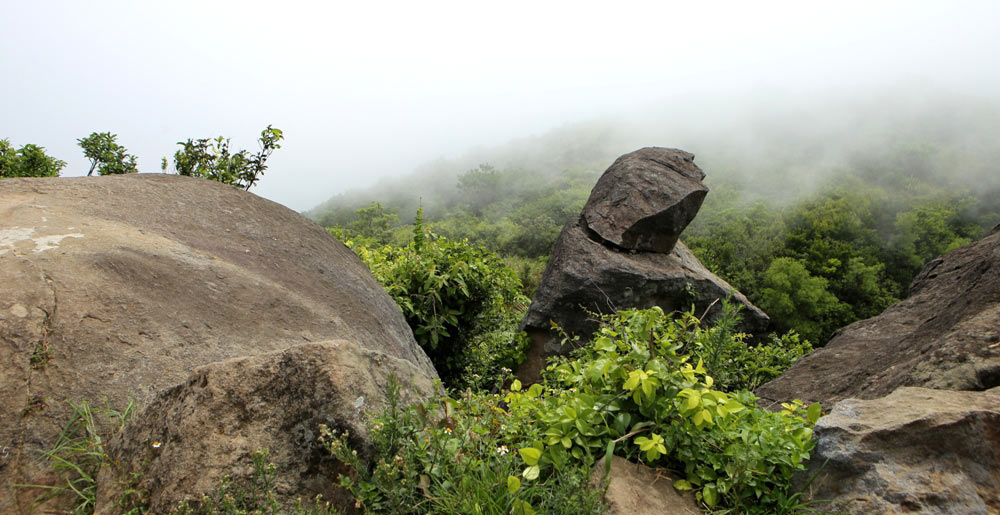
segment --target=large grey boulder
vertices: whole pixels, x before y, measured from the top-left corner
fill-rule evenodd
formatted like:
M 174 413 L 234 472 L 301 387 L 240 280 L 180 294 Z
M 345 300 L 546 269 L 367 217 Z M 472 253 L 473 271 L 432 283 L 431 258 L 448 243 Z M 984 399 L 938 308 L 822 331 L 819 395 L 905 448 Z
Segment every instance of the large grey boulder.
M 196 367 L 213 362 L 268 353 L 301 343 L 338 339 L 360 342 L 367 348 L 411 363 L 431 378 L 437 377 L 432 364 L 414 340 L 400 310 L 353 252 L 310 221 L 283 206 L 221 183 L 189 177 L 147 174 L 105 177 L 0 179 L 0 355 L 0 447 L 7 451 L 0 461 L 0 513 L 24 513 L 38 491 L 8 488 L 10 483 L 49 483 L 38 451 L 51 447 L 70 414 L 67 401 L 86 401 L 100 406 L 105 395 L 112 407 L 122 408 L 133 395 L 140 405 L 150 401 L 157 392 L 185 381 Z
M 963 514 L 1000 514 L 1000 387 L 983 392 L 964 392 L 904 387 L 885 397 L 874 400 L 845 399 L 837 403 L 830 414 L 821 418 L 813 430 L 817 444 L 806 470 L 797 478 L 801 484 L 809 477 L 816 476 L 807 493 L 810 499 L 832 501 L 815 507 L 837 513 L 863 514 L 878 513 Z
M 647 147 L 620 157 L 605 171 L 596 184 L 582 212 L 587 227 L 603 240 L 624 249 L 650 252 L 669 253 L 685 227 L 693 220 L 709 189 L 701 182 L 705 175 L 694 162 L 694 155 L 680 150 L 655 147 Z
M 128 487 L 146 493 L 146 508 L 152 513 L 170 513 L 183 500 L 196 509 L 203 495 L 212 496 L 226 475 L 236 486 L 253 481 L 253 452 L 267 449 L 276 471 L 275 486 L 278 502 L 289 507 L 299 498 L 307 505 L 318 495 L 342 508 L 353 508 L 354 498 L 337 487 L 339 474 L 350 472 L 319 443 L 320 425 L 350 433 L 352 446 L 364 450 L 368 447 L 367 417 L 384 410 L 390 374 L 400 385 L 400 402 L 405 406 L 434 394 L 434 384 L 426 372 L 412 362 L 375 351 L 353 342 L 344 340 L 296 345 L 285 350 L 251 357 L 234 359 L 199 367 L 182 383 L 160 393 L 129 425 L 105 445 L 112 465 L 103 469 L 98 482 L 98 512 L 110 514 L 123 511 L 115 505 Z
M 1000 231 L 995 230 L 992 234 L 972 244 L 952 251 L 928 263 L 911 285 L 909 296 L 875 317 L 854 323 L 838 331 L 826 346 L 799 360 L 780 377 L 758 388 L 755 393 L 767 404 L 799 398 L 809 402 L 820 402 L 827 408 L 843 398 L 873 399 L 889 394 L 901 385 L 956 390 L 983 390 L 1000 385 L 1000 235 Z

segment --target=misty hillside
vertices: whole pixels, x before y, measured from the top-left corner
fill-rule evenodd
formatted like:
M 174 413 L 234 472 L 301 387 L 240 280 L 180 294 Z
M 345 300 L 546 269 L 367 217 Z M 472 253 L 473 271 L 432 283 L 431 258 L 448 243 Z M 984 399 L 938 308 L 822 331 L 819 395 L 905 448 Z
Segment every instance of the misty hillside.
M 1000 145 L 993 136 L 1000 131 L 1000 110 L 996 104 L 980 99 L 915 94 L 861 98 L 840 98 L 821 103 L 763 102 L 753 109 L 716 105 L 709 109 L 664 109 L 562 127 L 543 135 L 516 140 L 499 147 L 473 150 L 463 157 L 426 164 L 409 175 L 336 196 L 307 214 L 314 219 L 363 245 L 406 245 L 411 235 L 409 224 L 420 205 L 432 233 L 454 240 L 466 239 L 501 255 L 518 273 L 530 297 L 561 227 L 579 213 L 598 177 L 618 156 L 644 146 L 672 146 L 693 152 L 711 190 L 699 214 L 681 237 L 710 270 L 725 279 L 772 316 L 775 331 L 793 330 L 821 346 L 837 328 L 878 313 L 907 294 L 907 287 L 926 262 L 951 249 L 976 241 L 1000 222 Z
M 911 177 L 953 191 L 972 191 L 979 199 L 990 199 L 1000 194 L 1000 145 L 994 136 L 1000 131 L 1000 104 L 983 98 L 922 92 L 908 95 L 896 93 L 804 101 L 730 101 L 731 105 L 713 104 L 698 100 L 616 117 L 608 117 L 556 128 L 545 134 L 518 139 L 497 147 L 474 149 L 460 157 L 423 164 L 407 175 L 383 179 L 372 187 L 340 193 L 305 214 L 329 226 L 350 220 L 355 210 L 376 200 L 403 213 L 413 213 L 422 198 L 426 215 L 432 220 L 463 199 L 457 178 L 484 163 L 504 172 L 514 170 L 532 177 L 533 186 L 543 187 L 565 181 L 567 176 L 593 182 L 617 156 L 647 145 L 681 148 L 695 154 L 709 186 L 725 185 L 736 189 L 741 196 L 787 204 L 846 174 L 879 184 Z

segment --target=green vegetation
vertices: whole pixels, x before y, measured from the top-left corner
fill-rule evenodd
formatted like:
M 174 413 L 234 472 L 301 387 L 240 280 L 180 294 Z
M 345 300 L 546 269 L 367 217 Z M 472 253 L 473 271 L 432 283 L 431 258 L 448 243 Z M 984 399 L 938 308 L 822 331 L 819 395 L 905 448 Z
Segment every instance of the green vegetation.
M 437 397 L 425 404 L 402 408 L 398 403 L 398 385 L 391 383 L 387 393 L 388 406 L 382 414 L 371 421 L 370 428 L 374 454 L 370 460 L 362 460 L 349 443 L 351 435 L 321 428 L 324 443 L 333 455 L 351 467 L 357 477 L 340 476 L 341 485 L 354 494 L 363 513 L 419 514 L 424 513 L 466 514 L 471 513 L 498 514 L 566 513 L 569 505 L 578 513 L 600 513 L 601 490 L 586 488 L 590 470 L 581 463 L 566 467 L 560 472 L 535 481 L 519 480 L 522 462 L 516 451 L 517 427 L 530 421 L 512 417 L 502 407 L 502 398 L 496 394 L 466 392 L 457 398 Z
M 183 147 L 173 155 L 174 167 L 178 174 L 205 178 L 232 185 L 248 191 L 259 179 L 267 167 L 266 162 L 274 150 L 280 148 L 280 142 L 284 137 L 282 131 L 269 125 L 261 133 L 259 140 L 260 149 L 255 155 L 244 149 L 234 153 L 229 150 L 230 140 L 221 136 L 214 139 L 189 139 L 185 142 L 177 142 Z M 167 164 L 165 157 L 162 163 L 162 168 L 165 172 Z
M 229 184 L 248 191 L 260 179 L 267 167 L 266 163 L 273 151 L 281 147 L 280 142 L 284 137 L 282 131 L 269 125 L 261 133 L 259 140 L 260 150 L 253 154 L 244 149 L 234 153 L 229 150 L 230 140 L 221 136 L 214 139 L 189 139 L 185 142 L 178 142 L 183 148 L 174 154 L 174 167 L 178 174 L 205 178 Z M 67 163 L 46 155 L 43 148 L 32 144 L 27 144 L 15 151 L 8 139 L 0 139 L 0 177 L 56 177 Z M 87 176 L 92 175 L 95 170 L 101 175 L 138 173 L 136 156 L 127 153 L 127 149 L 116 142 L 117 135 L 109 132 L 99 133 L 95 132 L 77 141 L 91 163 Z M 167 171 L 167 160 L 164 156 L 161 166 L 163 172 Z
M 503 369 L 513 367 L 522 357 L 522 338 L 516 329 L 529 300 L 521 294 L 521 285 L 514 273 L 494 254 L 465 240 L 453 241 L 425 232 L 422 222 L 422 212 L 418 210 L 411 241 L 404 246 L 386 245 L 367 247 L 364 242 L 377 244 L 381 240 L 387 216 L 377 204 L 366 209 L 353 228 L 361 232 L 355 241 L 347 230 L 337 232 L 353 248 L 400 307 L 418 342 L 428 355 L 447 386 L 460 389 L 468 386 L 493 385 Z
M 91 160 L 91 166 L 87 176 L 92 175 L 96 168 L 99 175 L 137 173 L 136 156 L 127 153 L 127 149 L 116 142 L 117 136 L 109 132 L 101 133 L 95 132 L 85 138 L 79 139 L 78 144 L 84 151 L 84 155 Z
M 11 177 L 41 177 L 58 176 L 61 169 L 65 166 L 65 162 L 45 154 L 44 148 L 33 144 L 26 144 L 15 151 L 8 139 L 0 139 L 0 178 Z
M 682 238 L 702 262 L 772 316 L 773 330 L 782 333 L 793 330 L 804 340 L 821 345 L 840 327 L 877 314 L 907 294 L 907 287 L 926 262 L 951 249 L 972 242 L 1000 221 L 998 196 L 972 194 L 934 175 L 874 174 L 861 167 L 855 173 L 837 172 L 802 198 L 774 202 L 765 191 L 749 188 L 739 177 L 722 175 L 709 183 L 712 189 L 699 213 Z M 484 165 L 455 177 L 455 196 L 441 199 L 439 205 L 429 205 L 426 224 L 435 233 L 452 240 L 461 239 L 498 253 L 516 272 L 527 296 L 533 294 L 555 239 L 564 223 L 579 213 L 600 172 L 597 164 L 558 173 L 529 173 L 518 169 L 500 170 Z M 313 214 L 336 234 L 346 229 L 370 238 L 369 242 L 405 244 L 410 227 L 401 225 L 397 214 L 410 205 L 408 198 L 395 198 L 392 203 L 373 200 L 368 207 L 349 212 L 341 206 Z
M 97 474 L 107 461 L 103 443 L 108 435 L 121 430 L 134 414 L 134 403 L 130 402 L 123 411 L 111 409 L 106 402 L 104 407 L 93 407 L 85 401 L 79 403 L 67 402 L 73 411 L 53 447 L 41 453 L 49 463 L 58 480 L 52 485 L 31 485 L 19 484 L 11 486 L 25 488 L 40 489 L 45 491 L 34 500 L 36 505 L 57 497 L 70 498 L 71 511 L 75 514 L 88 515 L 95 512 L 97 495 Z M 106 418 L 107 424 L 99 421 Z
M 857 177 L 843 176 L 799 203 L 776 208 L 760 202 L 745 202 L 725 189 L 717 197 L 709 196 L 699 216 L 685 234 L 685 241 L 704 264 L 745 294 L 771 316 L 775 331 L 794 330 L 810 342 L 825 343 L 834 331 L 854 321 L 876 315 L 907 294 L 908 285 L 927 261 L 981 236 L 998 221 L 996 199 L 978 199 L 970 193 L 955 192 L 928 184 L 910 181 L 904 186 L 887 179 L 865 185 Z
M 802 470 L 812 448 L 812 425 L 820 415 L 818 404 L 805 409 L 798 403 L 788 403 L 780 413 L 758 409 L 753 394 L 716 383 L 693 351 L 709 354 L 728 347 L 747 347 L 727 326 L 704 329 L 691 314 L 679 320 L 654 309 L 625 311 L 605 318 L 593 341 L 574 356 L 549 365 L 545 382 L 526 389 L 515 379 L 505 395 L 469 390 L 454 398 L 440 396 L 425 404 L 400 409 L 395 385 L 389 389 L 387 410 L 369 423 L 375 455 L 364 461 L 350 444 L 350 436 L 323 429 L 325 443 L 331 452 L 354 470 L 356 476 L 341 476 L 341 484 L 350 490 L 366 513 L 568 513 L 566 506 L 579 513 L 601 513 L 600 489 L 583 487 L 596 460 L 614 454 L 681 472 L 675 488 L 696 491 L 697 499 L 710 509 L 731 509 L 741 513 L 791 513 L 801 508 L 798 493 L 789 490 L 792 473 Z M 775 342 L 782 352 L 796 354 L 795 346 Z M 744 370 L 758 370 L 758 363 L 737 363 Z M 784 365 L 765 359 L 779 374 Z M 736 373 L 735 384 L 744 380 Z
M 46 366 L 51 356 L 51 350 L 44 341 L 36 344 L 35 348 L 29 359 L 32 368 L 41 369 Z

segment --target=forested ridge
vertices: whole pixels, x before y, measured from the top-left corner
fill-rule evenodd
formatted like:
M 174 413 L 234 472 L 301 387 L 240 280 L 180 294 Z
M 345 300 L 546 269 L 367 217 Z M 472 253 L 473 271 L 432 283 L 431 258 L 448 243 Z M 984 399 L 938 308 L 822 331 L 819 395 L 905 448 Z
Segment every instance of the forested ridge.
M 685 133 L 682 122 L 669 124 L 652 115 L 641 123 L 623 124 L 611 119 L 557 129 L 550 133 L 427 165 L 408 176 L 384 181 L 371 189 L 340 194 L 307 214 L 325 226 L 342 228 L 348 236 L 375 244 L 405 244 L 411 233 L 412 214 L 422 205 L 424 221 L 432 233 L 453 240 L 466 239 L 499 254 L 518 273 L 530 296 L 561 226 L 580 211 L 598 177 L 618 155 L 644 145 L 673 146 L 694 152 L 711 190 L 699 214 L 681 237 L 706 266 L 746 295 L 772 317 L 775 332 L 793 331 L 821 346 L 837 328 L 878 313 L 906 295 L 909 283 L 926 262 L 953 248 L 970 243 L 1000 223 L 1000 171 L 996 170 L 1000 147 L 990 136 L 1000 124 L 1000 112 L 990 103 L 959 107 L 946 99 L 922 104 L 883 98 L 865 105 L 871 109 L 842 114 L 835 105 L 803 111 L 787 107 L 767 116 L 756 113 L 734 115 L 730 128 L 714 132 L 704 123 Z M 808 125 L 794 129 L 791 124 L 805 121 Z

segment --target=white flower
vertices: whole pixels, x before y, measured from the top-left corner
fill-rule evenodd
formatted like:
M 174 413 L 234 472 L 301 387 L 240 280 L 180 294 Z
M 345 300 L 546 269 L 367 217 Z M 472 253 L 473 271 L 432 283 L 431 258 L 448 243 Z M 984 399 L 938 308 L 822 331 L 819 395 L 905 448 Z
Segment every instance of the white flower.
M 499 447 L 497 447 L 496 451 L 500 456 L 506 455 L 509 451 L 508 447 L 506 445 L 502 445 Z
M 157 449 L 161 447 L 162 443 L 159 441 L 155 441 L 151 444 L 154 449 Z

